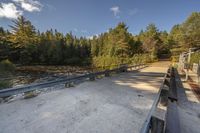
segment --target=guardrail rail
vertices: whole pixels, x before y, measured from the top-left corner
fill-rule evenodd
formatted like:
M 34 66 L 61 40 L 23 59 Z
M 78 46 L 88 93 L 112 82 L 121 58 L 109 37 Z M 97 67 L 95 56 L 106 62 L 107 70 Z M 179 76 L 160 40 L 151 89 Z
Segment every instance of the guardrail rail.
M 5 98 L 14 95 L 25 93 L 31 92 L 36 90 L 40 90 L 40 91 L 44 89 L 45 87 L 49 87 L 57 84 L 64 83 L 66 87 L 70 87 L 71 85 L 69 84 L 72 84 L 77 81 L 85 79 L 95 80 L 96 77 L 102 75 L 108 76 L 112 73 L 126 72 L 128 69 L 130 70 L 138 68 L 143 67 L 146 65 L 144 64 L 140 64 L 128 66 L 127 64 L 122 64 L 124 65 L 120 65 L 120 67 L 109 70 L 107 70 L 96 72 L 90 73 L 83 75 L 69 78 L 67 77 L 62 79 L 51 81 L 40 83 L 35 84 L 35 83 L 27 85 L 20 87 L 16 87 L 0 90 L 0 98 Z
M 156 97 L 149 113 L 141 129 L 140 133 L 180 133 L 179 120 L 178 116 L 177 103 L 178 98 L 177 97 L 177 90 L 175 76 L 175 68 L 171 67 L 170 67 L 164 77 L 164 79 L 162 83 L 158 93 Z

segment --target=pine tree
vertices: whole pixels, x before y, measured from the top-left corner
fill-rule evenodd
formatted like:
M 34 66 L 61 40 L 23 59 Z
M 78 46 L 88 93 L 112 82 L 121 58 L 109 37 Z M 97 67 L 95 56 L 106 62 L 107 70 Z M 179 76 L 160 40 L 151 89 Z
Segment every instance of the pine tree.
M 31 23 L 31 22 L 27 20 L 22 16 L 20 18 L 19 16 L 17 20 L 13 20 L 13 24 L 15 25 L 9 26 L 12 28 L 12 32 L 9 37 L 9 39 L 12 43 L 12 48 L 14 48 L 15 49 L 14 54 L 15 57 L 19 58 L 20 62 L 24 64 L 30 64 L 28 63 L 32 62 L 32 56 L 36 54 L 36 49 L 37 49 L 35 44 L 37 43 L 38 39 L 36 33 L 35 28 Z

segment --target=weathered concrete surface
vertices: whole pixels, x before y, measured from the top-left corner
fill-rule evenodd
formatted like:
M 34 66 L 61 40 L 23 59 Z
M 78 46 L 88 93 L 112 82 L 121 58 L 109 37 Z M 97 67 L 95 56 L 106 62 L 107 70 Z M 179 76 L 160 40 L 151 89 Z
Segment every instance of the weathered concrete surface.
M 157 92 L 161 84 L 164 74 L 167 70 L 168 64 L 163 67 L 162 62 L 153 65 L 150 67 L 140 70 L 140 72 L 131 72 L 104 78 L 99 80 L 85 82 L 75 87 L 41 94 L 37 97 L 26 100 L 18 100 L 8 103 L 0 104 L 0 133 L 72 133 L 138 133 L 147 116 Z M 55 86 L 58 87 L 62 87 L 65 85 Z

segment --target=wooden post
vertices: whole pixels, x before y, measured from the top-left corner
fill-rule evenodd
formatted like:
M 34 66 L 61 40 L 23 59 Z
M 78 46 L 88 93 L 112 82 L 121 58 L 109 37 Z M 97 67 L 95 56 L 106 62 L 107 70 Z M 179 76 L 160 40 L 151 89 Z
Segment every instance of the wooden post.
M 186 75 L 186 80 L 185 78 L 186 82 L 188 80 L 189 72 L 189 67 L 191 56 L 192 49 L 190 47 L 189 52 L 187 63 L 187 67 L 186 70 L 187 68 Z
M 186 74 L 185 81 L 189 80 L 188 79 L 189 73 L 189 64 L 187 62 L 186 67 Z
M 190 63 L 191 55 L 191 49 L 189 49 L 188 62 L 189 63 Z

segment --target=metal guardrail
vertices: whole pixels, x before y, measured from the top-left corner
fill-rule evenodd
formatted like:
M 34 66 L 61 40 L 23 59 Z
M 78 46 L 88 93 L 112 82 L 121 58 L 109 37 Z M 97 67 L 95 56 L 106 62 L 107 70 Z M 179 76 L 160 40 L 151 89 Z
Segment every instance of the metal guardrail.
M 79 76 L 68 78 L 67 77 L 65 78 L 53 81 L 43 82 L 44 83 L 30 84 L 25 86 L 19 87 L 10 88 L 6 89 L 0 90 L 0 98 L 10 97 L 8 96 L 10 96 L 19 94 L 33 91 L 38 90 L 43 90 L 45 86 L 46 87 L 47 87 L 61 83 L 69 83 L 74 82 L 79 80 L 88 79 L 95 79 L 95 77 L 102 75 L 109 76 L 110 73 L 114 73 L 114 72 L 118 73 L 119 72 L 124 72 L 128 70 L 126 69 L 138 68 L 142 66 L 144 66 L 144 64 L 137 64 L 139 65 L 134 65 L 130 66 L 126 65 L 122 65 L 119 67 L 114 69 L 101 71 L 87 74 Z
M 177 91 L 175 77 L 175 69 L 172 67 L 168 69 L 168 70 L 164 77 L 164 78 L 158 93 L 156 97 L 149 113 L 141 129 L 140 133 L 150 133 L 148 132 L 155 133 L 177 133 L 180 131 L 179 122 L 177 116 L 177 105 L 176 101 L 178 100 L 177 97 Z M 167 110 L 165 112 L 163 120 L 162 118 L 161 120 L 160 116 L 156 116 L 156 113 L 158 108 L 158 104 L 160 104 L 166 106 Z M 167 87 L 168 89 L 165 88 Z
M 165 82 L 167 81 L 165 81 L 167 77 L 168 73 L 166 75 L 165 73 L 164 79 L 162 83 L 158 93 L 154 101 L 150 111 L 141 129 L 140 133 L 149 133 L 149 132 L 151 128 L 151 119 L 155 110 L 156 110 L 158 104 L 161 96 L 161 91 L 163 87 L 164 89 Z

